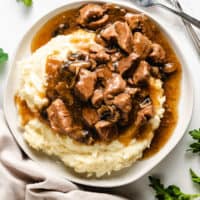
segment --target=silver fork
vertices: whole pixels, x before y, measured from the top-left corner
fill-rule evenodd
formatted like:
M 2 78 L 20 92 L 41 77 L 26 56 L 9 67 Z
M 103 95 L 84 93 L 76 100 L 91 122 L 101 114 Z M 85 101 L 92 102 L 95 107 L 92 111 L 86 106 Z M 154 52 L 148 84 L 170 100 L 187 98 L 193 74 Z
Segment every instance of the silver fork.
M 183 19 L 184 20 L 182 20 L 185 26 L 186 30 L 191 38 L 193 42 L 193 43 L 197 50 L 200 55 L 200 40 L 196 32 L 190 23 L 189 23 Z M 175 6 L 179 11 L 183 11 L 182 7 L 178 0 L 168 0 L 168 2 L 169 2 Z
M 185 20 L 186 20 L 195 26 L 199 28 L 200 28 L 200 20 L 197 19 L 185 13 L 186 12 L 176 10 L 170 7 L 169 7 L 163 3 L 162 4 L 161 0 L 134 0 L 134 2 L 138 4 L 140 6 L 148 7 L 155 6 L 159 6 L 166 9 L 179 16 Z

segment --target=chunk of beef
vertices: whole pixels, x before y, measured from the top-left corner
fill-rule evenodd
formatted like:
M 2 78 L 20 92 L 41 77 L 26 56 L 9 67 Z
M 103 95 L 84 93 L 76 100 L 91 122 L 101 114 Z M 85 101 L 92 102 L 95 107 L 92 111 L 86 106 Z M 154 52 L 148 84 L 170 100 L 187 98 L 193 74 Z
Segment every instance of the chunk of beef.
M 118 135 L 118 130 L 115 124 L 114 124 L 110 122 L 105 120 L 100 120 L 102 121 L 98 121 L 95 125 L 96 130 L 98 134 L 102 141 L 108 142 L 112 140 L 112 139 Z
M 128 13 L 125 15 L 125 19 L 127 22 L 132 31 L 138 31 L 138 30 L 142 32 L 145 35 L 150 38 L 152 38 L 155 32 L 155 25 L 150 21 L 148 17 L 143 14 L 138 14 Z
M 90 144 L 93 142 L 93 138 L 91 136 L 88 131 L 83 130 L 80 126 L 74 125 L 73 120 L 73 119 L 70 112 L 61 99 L 56 99 L 56 100 L 52 102 L 52 104 L 48 107 L 47 111 L 49 122 L 50 120 L 50 125 L 53 130 L 61 134 L 65 134 L 69 136 L 71 138 L 77 141 L 84 142 L 88 144 Z
M 139 56 L 137 54 L 133 53 L 131 53 L 128 57 L 122 58 L 119 62 L 117 69 L 118 69 L 119 73 L 123 75 L 126 71 L 130 69 L 137 60 Z
M 162 46 L 156 43 L 154 43 L 151 45 L 151 49 L 152 49 L 149 55 L 149 58 L 155 63 L 162 63 L 164 62 L 166 57 L 166 53 Z
M 145 123 L 152 117 L 153 117 L 153 106 L 150 102 L 150 104 L 148 104 L 142 108 L 142 109 L 138 111 L 137 116 L 135 122 L 136 127 L 140 128 L 138 127 L 140 127 Z
M 49 77 L 53 77 L 55 78 L 59 75 L 59 71 L 62 65 L 62 61 L 61 61 L 56 58 L 53 57 L 55 56 L 48 56 L 46 63 L 46 73 L 47 73 Z
M 107 46 L 106 41 L 102 38 L 100 34 L 97 34 L 95 37 L 95 42 L 99 44 L 103 47 L 106 47 Z
M 96 81 L 96 73 L 92 72 L 89 71 L 85 69 L 81 69 L 79 73 L 79 80 L 76 84 L 75 87 L 75 91 L 76 95 L 77 95 L 82 99 L 80 100 L 87 101 L 93 94 Z
M 120 125 L 124 126 L 125 125 L 128 123 L 129 119 L 129 114 L 132 109 L 132 100 L 130 95 L 126 93 L 122 93 L 116 96 L 115 97 L 113 101 L 113 104 L 121 111 L 120 120 Z
M 48 115 L 48 118 L 50 122 L 51 128 L 55 131 L 62 134 L 67 134 L 72 131 L 73 124 L 73 120 L 70 112 L 65 105 L 61 99 L 57 99 L 52 102 L 52 104 L 48 107 L 47 111 Z
M 104 46 L 103 48 L 102 46 L 97 44 L 94 44 L 90 46 L 89 51 L 91 53 L 98 53 L 100 51 L 104 50 Z
M 101 51 L 96 52 L 98 53 L 92 54 L 89 56 L 97 62 L 98 63 L 102 63 L 100 64 L 104 63 L 107 63 L 110 59 L 110 55 L 105 52 L 105 50 L 99 50 Z
M 94 107 L 98 107 L 102 104 L 104 97 L 104 92 L 102 88 L 97 89 L 95 90 L 93 95 L 91 99 L 91 101 Z
M 118 35 L 117 38 L 118 43 L 122 50 L 123 49 L 125 52 L 130 53 L 131 53 L 133 49 L 132 48 L 132 43 L 133 37 L 130 29 L 127 23 L 122 22 L 118 21 L 116 22 L 114 23 L 116 24 L 114 24 L 117 35 Z
M 114 63 L 120 60 L 123 56 L 124 55 L 120 52 L 118 51 L 114 53 L 111 55 L 111 61 Z
M 133 83 L 135 84 L 139 84 L 148 83 L 148 82 L 150 75 L 150 65 L 145 61 L 141 61 L 134 74 L 133 75 Z
M 133 44 L 134 52 L 140 56 L 140 58 L 145 59 L 147 57 L 151 50 L 151 41 L 145 36 L 141 33 L 140 32 L 136 32 L 133 37 Z
M 118 21 L 113 24 L 114 25 L 109 25 L 107 28 L 102 31 L 101 32 L 101 36 L 106 40 L 112 42 L 117 42 L 120 48 L 126 52 L 129 53 L 131 53 L 133 49 L 132 48 L 132 41 L 133 37 L 130 29 L 127 23 L 125 22 Z
M 93 29 L 94 29 L 103 25 L 106 23 L 109 17 L 106 13 L 104 16 L 104 14 L 106 10 L 103 6 L 97 4 L 93 4 L 92 3 L 88 4 L 80 9 L 80 13 L 79 17 L 77 21 L 81 26 L 86 27 Z
M 140 88 L 136 88 L 126 87 L 125 91 L 123 91 L 127 94 L 128 94 L 133 98 L 140 90 Z
M 103 66 L 99 68 L 96 70 L 97 78 L 105 80 L 105 81 L 111 78 L 112 78 L 112 73 L 109 68 L 103 65 Z
M 67 105 L 72 106 L 74 102 L 74 98 L 72 94 L 71 93 L 70 89 L 69 89 L 64 81 L 60 81 L 62 82 L 58 82 L 58 83 L 55 87 L 55 89 L 59 95 L 60 95 Z
M 122 76 L 116 73 L 113 73 L 112 76 L 112 78 L 107 80 L 105 90 L 104 95 L 107 97 L 114 95 L 115 95 L 124 91 L 126 87 L 126 81 L 122 79 L 124 78 L 120 77 Z
M 131 111 L 132 107 L 132 100 L 130 95 L 126 93 L 122 93 L 116 96 L 115 97 L 113 101 L 113 104 L 123 112 L 128 113 Z
M 107 41 L 111 41 L 112 42 L 117 41 L 118 34 L 117 33 L 115 29 L 115 26 L 110 24 L 111 25 L 108 25 L 105 29 L 100 32 L 102 33 L 100 33 L 103 38 Z
M 86 123 L 88 126 L 92 126 L 97 123 L 97 122 L 99 119 L 97 112 L 95 109 L 87 107 L 85 107 L 84 109 L 83 107 L 82 114 L 83 118 Z

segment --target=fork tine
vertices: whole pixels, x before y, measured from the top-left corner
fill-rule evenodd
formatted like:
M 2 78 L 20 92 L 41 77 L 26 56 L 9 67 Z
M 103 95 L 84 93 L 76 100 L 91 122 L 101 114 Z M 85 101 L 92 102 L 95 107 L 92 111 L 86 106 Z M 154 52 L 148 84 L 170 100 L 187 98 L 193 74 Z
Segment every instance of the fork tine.
M 184 20 L 183 21 L 183 22 L 185 26 L 186 30 L 191 38 L 191 39 L 199 54 L 200 54 L 200 40 L 196 32 L 192 26 L 191 24 Z M 179 11 L 183 11 L 182 7 L 179 1 L 177 0 L 166 0 L 175 6 Z

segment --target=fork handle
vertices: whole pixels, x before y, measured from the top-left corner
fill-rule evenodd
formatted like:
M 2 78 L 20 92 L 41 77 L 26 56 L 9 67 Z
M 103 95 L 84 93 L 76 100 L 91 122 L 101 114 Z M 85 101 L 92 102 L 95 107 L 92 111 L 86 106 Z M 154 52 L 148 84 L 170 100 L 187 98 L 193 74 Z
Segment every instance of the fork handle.
M 165 5 L 160 3 L 156 3 L 153 5 L 157 5 L 166 9 L 181 17 L 185 20 L 189 22 L 198 28 L 200 28 L 200 20 L 197 19 L 189 15 L 184 12 L 180 11 L 180 12 Z

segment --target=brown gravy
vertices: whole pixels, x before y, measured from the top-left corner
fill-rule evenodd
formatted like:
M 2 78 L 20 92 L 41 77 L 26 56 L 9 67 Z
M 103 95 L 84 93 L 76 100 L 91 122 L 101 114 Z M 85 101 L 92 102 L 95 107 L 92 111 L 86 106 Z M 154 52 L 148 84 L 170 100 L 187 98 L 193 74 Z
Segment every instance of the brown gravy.
M 144 156 L 145 158 L 151 156 L 160 150 L 165 144 L 168 140 L 172 134 L 177 123 L 178 117 L 178 113 L 177 109 L 179 101 L 180 92 L 181 74 L 181 66 L 175 53 L 172 49 L 170 45 L 165 37 L 156 25 L 156 32 L 155 36 L 152 40 L 162 45 L 167 53 L 167 60 L 174 63 L 177 67 L 177 72 L 173 74 L 164 82 L 165 94 L 166 98 L 165 109 L 165 113 L 158 130 L 156 130 L 155 136 L 152 143 L 150 148 L 146 150 Z M 49 20 L 38 32 L 34 37 L 32 41 L 31 50 L 33 52 L 46 43 L 52 38 L 56 30 L 60 24 L 65 24 L 68 28 L 61 34 L 67 34 L 79 28 L 76 24 L 75 20 L 78 15 L 78 9 L 67 11 L 62 13 Z M 113 12 L 112 15 L 111 20 L 121 19 L 123 13 L 117 13 Z M 122 142 L 126 145 L 128 138 L 124 138 Z

